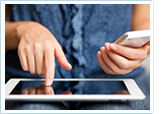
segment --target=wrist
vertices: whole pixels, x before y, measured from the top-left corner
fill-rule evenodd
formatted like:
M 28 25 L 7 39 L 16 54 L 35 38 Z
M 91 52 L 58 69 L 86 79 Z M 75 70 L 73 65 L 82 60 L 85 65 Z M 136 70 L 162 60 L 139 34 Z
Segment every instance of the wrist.
M 20 40 L 24 32 L 28 29 L 27 24 L 30 22 L 24 21 L 21 22 L 21 21 L 17 23 L 16 32 L 16 36 L 18 40 Z
M 23 22 L 18 22 L 18 26 L 16 28 L 16 35 L 19 40 L 20 40 L 22 36 L 26 31 L 30 31 L 32 28 L 40 25 L 39 23 L 31 21 L 21 21 Z

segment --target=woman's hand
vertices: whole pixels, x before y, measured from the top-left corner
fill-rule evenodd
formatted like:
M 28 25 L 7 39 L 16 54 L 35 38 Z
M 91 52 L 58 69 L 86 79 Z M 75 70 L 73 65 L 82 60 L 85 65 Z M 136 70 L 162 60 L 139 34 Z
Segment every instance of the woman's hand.
M 105 47 L 101 47 L 99 52 L 97 53 L 98 61 L 100 65 L 105 72 L 105 73 L 110 74 L 116 75 L 119 74 L 123 74 L 121 75 L 128 73 L 137 68 L 141 65 L 142 61 L 146 58 L 150 47 L 149 42 L 143 46 L 139 48 L 133 48 L 127 47 L 120 45 L 118 45 L 114 43 L 110 44 L 111 43 L 105 43 Z
M 58 42 L 51 32 L 46 28 L 40 24 L 35 22 L 27 22 L 29 23 L 21 24 L 21 25 L 17 27 L 17 36 L 20 40 L 18 47 L 18 53 L 23 70 L 28 71 L 29 71 L 33 74 L 37 74 L 36 73 L 41 76 L 45 77 L 45 84 L 47 85 L 51 85 L 53 81 L 55 68 L 55 61 L 54 56 L 56 57 L 60 65 L 61 66 L 69 71 L 72 67 L 68 62 L 59 43 Z

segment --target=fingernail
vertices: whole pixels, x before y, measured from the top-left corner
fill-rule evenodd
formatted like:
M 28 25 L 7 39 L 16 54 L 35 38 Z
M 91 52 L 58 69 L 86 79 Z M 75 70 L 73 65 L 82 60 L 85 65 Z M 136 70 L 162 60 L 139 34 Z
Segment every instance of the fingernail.
M 104 50 L 104 46 L 100 48 L 101 54 Z
M 46 79 L 45 81 L 45 85 L 49 85 L 47 86 L 51 85 L 50 79 Z
M 72 68 L 72 66 L 69 62 L 69 66 L 71 70 Z
M 97 54 L 100 55 L 101 53 L 101 51 L 98 51 Z
M 105 46 L 107 50 L 111 49 L 109 48 L 110 44 L 109 43 L 105 43 Z
M 110 47 L 111 49 L 116 50 L 118 48 L 113 44 L 111 44 Z
M 65 69 L 70 70 L 72 69 L 72 66 L 68 61 L 67 68 Z

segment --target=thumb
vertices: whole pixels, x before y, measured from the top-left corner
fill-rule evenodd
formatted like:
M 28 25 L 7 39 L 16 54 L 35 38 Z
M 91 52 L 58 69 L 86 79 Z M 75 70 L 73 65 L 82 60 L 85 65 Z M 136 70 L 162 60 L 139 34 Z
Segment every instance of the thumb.
M 68 62 L 66 57 L 63 51 L 61 46 L 60 45 L 59 43 L 58 46 L 57 44 L 54 50 L 54 54 L 57 60 L 61 67 L 62 67 L 68 70 L 71 70 L 72 68 L 71 64 Z

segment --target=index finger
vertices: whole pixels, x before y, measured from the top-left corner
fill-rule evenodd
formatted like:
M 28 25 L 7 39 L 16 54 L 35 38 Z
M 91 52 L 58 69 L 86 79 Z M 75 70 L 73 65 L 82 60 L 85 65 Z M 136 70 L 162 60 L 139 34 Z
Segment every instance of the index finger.
M 45 77 L 45 85 L 52 85 L 54 77 L 55 65 L 54 50 L 54 48 L 49 47 L 49 49 L 48 49 L 44 52 L 45 62 L 45 69 L 46 71 L 45 74 L 46 72 Z

